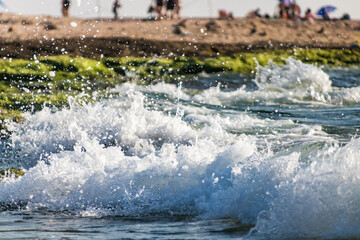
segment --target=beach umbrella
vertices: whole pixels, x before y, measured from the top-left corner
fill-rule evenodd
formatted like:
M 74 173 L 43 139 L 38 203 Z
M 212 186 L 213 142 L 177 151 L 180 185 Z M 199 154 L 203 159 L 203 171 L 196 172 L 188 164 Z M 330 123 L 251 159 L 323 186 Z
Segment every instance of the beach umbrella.
M 284 5 L 289 6 L 293 4 L 291 0 L 282 0 L 278 0 L 278 2 L 282 2 L 283 1 Z
M 337 8 L 334 6 L 329 5 L 321 7 L 317 12 L 316 15 L 322 16 L 326 13 L 330 13 L 336 10 Z

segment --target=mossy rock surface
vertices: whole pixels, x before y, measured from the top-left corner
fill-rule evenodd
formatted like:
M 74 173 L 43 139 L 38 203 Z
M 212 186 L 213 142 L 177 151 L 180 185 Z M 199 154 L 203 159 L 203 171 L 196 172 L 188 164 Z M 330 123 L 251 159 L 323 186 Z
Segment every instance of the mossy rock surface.
M 13 176 L 16 178 L 17 178 L 24 175 L 25 173 L 26 172 L 20 169 L 10 168 L 8 169 L 0 169 L 0 181 L 2 181 L 4 177 L 8 177 Z

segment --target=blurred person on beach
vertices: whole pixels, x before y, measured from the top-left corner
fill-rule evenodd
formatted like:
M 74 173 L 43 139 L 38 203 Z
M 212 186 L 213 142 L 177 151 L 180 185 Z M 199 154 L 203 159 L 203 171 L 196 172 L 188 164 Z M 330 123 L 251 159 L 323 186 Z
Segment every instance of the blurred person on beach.
M 172 19 L 174 16 L 175 4 L 175 0 L 166 0 L 166 16 L 168 19 Z
M 295 0 L 293 0 L 295 1 L 290 4 L 289 13 L 289 18 L 292 20 L 300 20 L 301 16 L 301 8 L 297 5 Z
M 290 18 L 289 17 L 290 6 L 292 5 L 292 1 L 290 0 L 281 0 L 280 4 L 279 5 L 280 12 L 279 13 L 280 18 L 286 19 Z
M 163 12 L 164 0 L 156 0 L 155 9 L 156 14 L 157 12 L 157 17 L 158 19 L 162 19 L 164 15 L 163 16 L 162 10 Z
M 330 20 L 330 17 L 328 12 L 325 8 L 324 10 L 321 16 L 322 16 L 323 20 Z
M 260 13 L 260 9 L 258 8 L 254 10 L 249 12 L 246 17 L 247 18 L 262 18 L 262 15 Z
M 341 16 L 341 20 L 350 20 L 351 18 L 349 14 L 348 13 L 344 13 L 342 17 Z
M 313 24 L 315 21 L 315 16 L 312 12 L 310 8 L 308 8 L 305 14 L 305 20 Z
M 119 1 L 120 0 L 115 0 L 113 4 L 112 10 L 114 14 L 114 19 L 117 20 L 118 18 L 118 14 L 117 10 L 121 7 L 121 5 Z
M 174 16 L 178 19 L 182 18 L 180 16 L 181 4 L 181 0 L 174 0 L 175 4 L 174 9 Z
M 68 17 L 69 15 L 69 9 L 71 4 L 70 0 L 62 0 L 62 13 L 63 17 Z
M 233 17 L 233 13 L 231 12 L 229 12 L 223 9 L 219 9 L 218 11 L 218 15 L 219 19 L 225 19 L 227 20 L 235 18 Z
M 168 19 L 180 19 L 180 18 L 181 0 L 166 0 L 166 15 Z

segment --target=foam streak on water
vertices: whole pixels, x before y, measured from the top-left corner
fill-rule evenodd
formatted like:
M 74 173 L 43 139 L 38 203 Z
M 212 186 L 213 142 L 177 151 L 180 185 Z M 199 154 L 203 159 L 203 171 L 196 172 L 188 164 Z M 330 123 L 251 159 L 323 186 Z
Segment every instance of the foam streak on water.
M 53 112 L 49 108 L 32 115 L 26 114 L 24 124 L 10 124 L 12 147 L 17 159 L 21 159 L 19 164 L 27 169 L 26 175 L 17 179 L 10 177 L 0 182 L 0 202 L 4 204 L 21 203 L 27 211 L 42 211 L 69 212 L 77 216 L 129 216 L 133 217 L 182 215 L 198 219 L 214 219 L 233 218 L 243 223 L 256 226 L 247 234 L 249 238 L 338 238 L 360 237 L 358 227 L 360 223 L 360 143 L 354 131 L 360 124 L 356 115 L 360 99 L 359 87 L 346 88 L 333 86 L 328 74 L 319 68 L 290 59 L 285 66 L 260 67 L 254 81 L 257 87 L 250 90 L 241 85 L 233 91 L 224 91 L 220 85 L 200 91 L 163 83 L 147 87 L 126 83 L 112 90 L 115 97 L 93 104 L 80 105 L 70 98 L 70 108 Z

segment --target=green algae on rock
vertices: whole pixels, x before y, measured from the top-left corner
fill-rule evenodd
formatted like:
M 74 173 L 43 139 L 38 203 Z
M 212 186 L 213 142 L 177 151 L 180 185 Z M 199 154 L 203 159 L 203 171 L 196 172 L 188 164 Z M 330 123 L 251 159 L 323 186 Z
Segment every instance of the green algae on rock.
M 97 92 L 97 98 L 105 97 L 107 90 L 125 81 L 135 81 L 139 84 L 149 84 L 160 81 L 171 82 L 185 81 L 189 77 L 203 72 L 210 73 L 248 73 L 255 72 L 257 63 L 263 66 L 271 62 L 278 64 L 284 64 L 286 58 L 291 57 L 304 62 L 319 65 L 328 65 L 341 66 L 360 63 L 360 51 L 355 50 L 327 49 L 294 49 L 290 50 L 275 50 L 240 53 L 229 56 L 220 56 L 213 58 L 179 57 L 167 58 L 151 58 L 133 57 L 90 59 L 79 57 L 74 58 L 66 55 L 43 57 L 28 59 L 0 59 L 0 126 L 5 119 L 20 121 L 22 112 L 39 110 L 46 106 L 61 107 L 67 105 L 68 98 L 82 95 L 82 101 L 97 101 L 92 96 L 92 92 Z
M 24 171 L 20 169 L 10 168 L 8 169 L 0 169 L 0 182 L 4 179 L 2 178 L 13 176 L 16 178 L 17 178 L 24 175 L 25 173 Z

